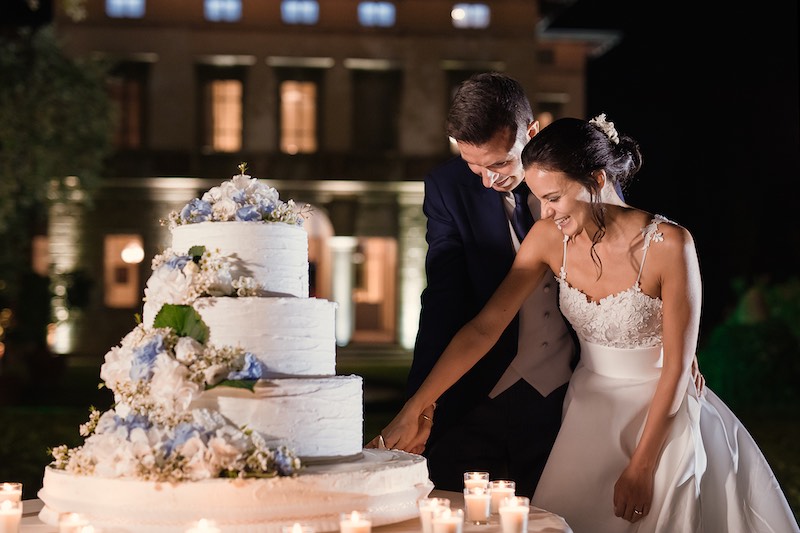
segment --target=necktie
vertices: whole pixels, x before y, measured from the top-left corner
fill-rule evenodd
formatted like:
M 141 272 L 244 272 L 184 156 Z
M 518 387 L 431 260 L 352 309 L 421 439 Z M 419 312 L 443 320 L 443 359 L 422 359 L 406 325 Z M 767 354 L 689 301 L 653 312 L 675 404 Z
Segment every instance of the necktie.
M 512 191 L 515 201 L 515 207 L 512 213 L 511 222 L 514 230 L 520 242 L 522 242 L 525 236 L 532 226 L 534 222 L 527 200 L 530 190 L 526 184 L 523 182 Z

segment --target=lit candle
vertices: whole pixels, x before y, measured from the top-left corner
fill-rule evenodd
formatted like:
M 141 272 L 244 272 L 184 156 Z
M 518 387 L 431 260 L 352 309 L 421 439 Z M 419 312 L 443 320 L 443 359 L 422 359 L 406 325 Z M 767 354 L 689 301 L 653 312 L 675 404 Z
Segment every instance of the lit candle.
M 462 533 L 464 520 L 464 512 L 460 509 L 441 508 L 434 511 L 431 521 L 432 523 L 432 533 Z
M 490 482 L 491 494 L 491 506 L 490 510 L 491 514 L 497 514 L 499 510 L 499 506 L 502 500 L 508 497 L 515 496 L 515 482 L 511 480 L 494 480 Z
M 484 488 L 488 487 L 489 483 L 489 473 L 481 471 L 471 471 L 464 473 L 464 488 L 470 488 L 477 487 Z
M 20 529 L 20 525 L 22 516 L 22 502 L 18 500 L 12 500 L 3 500 L 0 504 L 0 533 L 18 533 Z
M 59 514 L 59 533 L 81 533 L 82 528 L 89 525 L 88 521 L 79 513 L 68 512 Z
M 418 505 L 423 533 L 432 533 L 432 523 L 431 521 L 433 513 L 436 509 L 445 508 L 450 508 L 450 500 L 447 498 L 442 498 L 430 497 L 418 500 Z
M 500 503 L 499 510 L 502 533 L 527 533 L 528 523 L 528 518 L 530 510 L 530 502 L 528 497 L 510 497 L 505 499 Z
M 10 500 L 15 501 L 21 501 L 22 497 L 22 483 L 16 482 L 4 482 L 0 487 L 0 501 Z
M 217 527 L 215 522 L 207 519 L 200 519 L 194 526 L 188 529 L 186 533 L 221 533 L 221 530 Z
M 291 526 L 283 526 L 281 529 L 283 533 L 315 533 L 314 528 L 308 525 L 304 525 L 299 523 L 295 523 Z
M 371 533 L 372 523 L 367 514 L 356 511 L 352 511 L 351 513 L 342 513 L 340 516 L 340 533 Z
M 474 524 L 484 524 L 488 523 L 490 514 L 491 492 L 490 488 L 473 487 L 464 489 L 464 506 L 467 522 Z

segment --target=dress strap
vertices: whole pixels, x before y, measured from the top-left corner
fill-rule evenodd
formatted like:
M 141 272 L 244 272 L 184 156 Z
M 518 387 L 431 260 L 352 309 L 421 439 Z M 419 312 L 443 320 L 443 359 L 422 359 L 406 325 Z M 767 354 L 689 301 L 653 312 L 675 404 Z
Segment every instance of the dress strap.
M 640 286 L 640 281 L 647 253 L 651 242 L 659 242 L 663 241 L 663 233 L 658 231 L 658 225 L 662 222 L 668 221 L 666 218 L 660 215 L 655 215 L 651 223 L 642 229 L 642 234 L 644 238 L 643 251 L 642 258 L 635 286 L 638 290 Z
M 562 265 L 560 269 L 560 279 L 566 280 L 566 260 L 567 244 L 569 237 L 566 235 L 564 235 L 563 242 L 563 252 Z

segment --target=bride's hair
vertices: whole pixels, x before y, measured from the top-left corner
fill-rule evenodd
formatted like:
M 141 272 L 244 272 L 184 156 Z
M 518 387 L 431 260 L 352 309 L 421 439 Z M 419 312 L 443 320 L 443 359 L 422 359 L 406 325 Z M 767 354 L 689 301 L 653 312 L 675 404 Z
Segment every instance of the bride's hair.
M 621 191 L 642 166 L 642 155 L 637 141 L 626 135 L 619 135 L 611 122 L 605 121 L 605 115 L 601 115 L 591 122 L 574 118 L 564 118 L 556 120 L 533 137 L 522 151 L 522 162 L 525 169 L 534 164 L 549 171 L 562 172 L 570 179 L 579 183 L 589 192 L 592 216 L 599 229 L 592 238 L 592 257 L 595 264 L 602 268 L 594 248 L 605 234 L 605 206 L 600 200 L 600 187 L 594 176 L 597 171 L 604 170 L 611 185 Z

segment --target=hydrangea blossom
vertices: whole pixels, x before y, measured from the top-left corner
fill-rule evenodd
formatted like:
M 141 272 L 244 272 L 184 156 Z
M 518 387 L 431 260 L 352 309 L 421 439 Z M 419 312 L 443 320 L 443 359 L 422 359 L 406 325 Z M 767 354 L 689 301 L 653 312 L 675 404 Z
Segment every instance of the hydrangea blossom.
M 170 213 L 167 222 L 171 229 L 179 225 L 211 221 L 281 222 L 289 224 L 302 225 L 304 219 L 301 210 L 297 208 L 293 200 L 282 201 L 275 189 L 244 173 L 246 164 L 240 165 L 241 173 L 232 177 L 232 179 L 210 189 L 199 198 L 194 198 L 180 210 Z
M 222 255 L 218 250 L 207 250 L 203 247 L 197 247 L 198 255 L 180 254 L 168 248 L 153 258 L 152 265 L 152 273 L 146 284 L 143 301 L 151 303 L 158 309 L 164 304 L 190 305 L 198 298 L 206 296 L 255 296 L 259 290 L 259 284 L 251 277 L 240 277 L 234 280 L 232 274 L 236 263 L 231 257 Z

